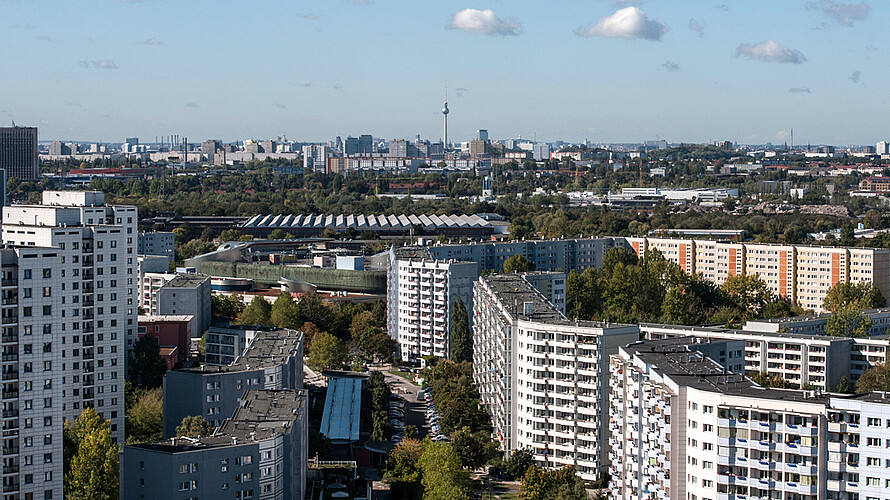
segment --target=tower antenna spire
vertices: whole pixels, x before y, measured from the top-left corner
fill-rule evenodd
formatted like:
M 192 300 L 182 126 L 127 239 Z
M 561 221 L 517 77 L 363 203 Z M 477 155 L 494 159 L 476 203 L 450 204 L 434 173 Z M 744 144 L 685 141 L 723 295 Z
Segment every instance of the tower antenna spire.
M 447 149 L 448 143 L 447 136 L 448 128 L 447 123 L 447 119 L 449 112 L 447 101 L 447 78 L 445 81 L 445 92 L 444 105 L 442 111 L 444 119 L 443 136 L 443 149 Z

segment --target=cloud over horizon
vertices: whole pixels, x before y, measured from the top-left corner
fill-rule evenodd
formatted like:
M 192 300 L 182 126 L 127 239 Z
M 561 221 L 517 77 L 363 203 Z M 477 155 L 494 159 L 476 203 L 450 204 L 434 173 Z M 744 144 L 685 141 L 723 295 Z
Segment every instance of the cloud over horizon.
M 669 30 L 668 26 L 653 19 L 649 19 L 643 11 L 633 5 L 619 10 L 609 16 L 599 19 L 595 25 L 576 29 L 575 34 L 582 37 L 589 37 L 598 36 L 612 38 L 642 39 L 656 41 L 660 41 L 662 36 Z
M 811 2 L 807 4 L 806 10 L 819 10 L 832 22 L 839 25 L 848 27 L 852 26 L 854 22 L 866 20 L 870 11 L 870 6 L 864 1 L 857 4 L 849 4 L 839 3 L 833 0 L 822 0 L 819 2 Z
M 672 61 L 669 60 L 664 63 L 660 66 L 663 68 L 667 71 L 670 72 L 675 72 L 681 70 L 680 65 Z
M 693 31 L 698 33 L 700 37 L 704 37 L 704 23 L 695 19 L 690 19 L 689 24 L 689 29 Z
M 512 17 L 505 20 L 500 18 L 491 9 L 483 10 L 468 8 L 454 14 L 446 29 L 454 29 L 482 35 L 516 36 L 522 33 L 523 28 L 520 22 Z
M 82 60 L 77 63 L 81 68 L 88 69 L 91 67 L 95 69 L 118 69 L 118 67 L 113 60 L 98 60 L 90 62 L 86 60 Z
M 803 93 L 810 94 L 811 92 L 809 88 L 805 87 L 793 87 L 795 88 L 790 88 L 787 93 Z
M 743 43 L 739 45 L 736 51 L 737 56 L 747 58 L 753 60 L 759 60 L 769 62 L 800 64 L 807 61 L 806 56 L 801 52 L 783 45 L 773 40 L 767 40 L 755 45 Z

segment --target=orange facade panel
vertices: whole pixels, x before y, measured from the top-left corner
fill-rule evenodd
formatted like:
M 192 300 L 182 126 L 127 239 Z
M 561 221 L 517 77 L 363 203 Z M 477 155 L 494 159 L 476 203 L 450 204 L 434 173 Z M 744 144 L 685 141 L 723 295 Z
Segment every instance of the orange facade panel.
M 836 253 L 832 254 L 831 265 L 831 285 L 833 285 L 840 281 L 841 271 L 841 255 Z

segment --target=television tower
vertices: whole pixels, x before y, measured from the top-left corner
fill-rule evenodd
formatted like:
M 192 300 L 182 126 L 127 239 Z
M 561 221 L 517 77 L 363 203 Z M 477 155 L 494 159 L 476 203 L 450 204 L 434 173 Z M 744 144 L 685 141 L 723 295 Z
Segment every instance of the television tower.
M 444 119 L 444 130 L 443 149 L 447 149 L 447 143 L 448 145 L 447 136 L 447 117 L 449 113 L 447 102 L 447 79 L 445 85 L 445 98 L 444 105 L 442 111 Z

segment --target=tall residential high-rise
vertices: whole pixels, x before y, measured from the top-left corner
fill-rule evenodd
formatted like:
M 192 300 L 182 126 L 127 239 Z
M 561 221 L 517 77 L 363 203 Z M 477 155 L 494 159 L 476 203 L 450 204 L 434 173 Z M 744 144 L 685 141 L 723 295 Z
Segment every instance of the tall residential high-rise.
M 890 142 L 884 141 L 879 141 L 876 145 L 876 154 L 882 155 L 890 154 Z
M 484 276 L 475 282 L 473 315 L 473 359 L 474 377 L 484 407 L 491 417 L 494 436 L 507 454 L 527 447 L 537 463 L 545 468 L 573 465 L 585 481 L 597 481 L 606 468 L 608 452 L 607 439 L 609 422 L 606 413 L 609 391 L 609 355 L 617 353 L 618 347 L 636 341 L 639 333 L 638 326 L 568 320 L 529 280 L 517 273 Z
M 105 206 L 102 192 L 63 192 L 45 191 L 42 205 L 16 205 L 3 208 L 2 240 L 14 248 L 4 251 L 2 284 L 3 418 L 17 416 L 20 432 L 3 436 L 4 471 L 19 472 L 4 478 L 4 486 L 17 486 L 22 498 L 62 498 L 62 422 L 75 419 L 85 407 L 94 407 L 101 417 L 110 421 L 112 437 L 122 443 L 124 435 L 124 379 L 127 348 L 137 335 L 135 293 L 137 208 L 130 206 Z M 3 426 L 15 429 L 11 420 Z
M 5 169 L 9 179 L 15 177 L 23 180 L 35 180 L 39 178 L 38 142 L 38 129 L 34 127 L 23 127 L 13 126 L 11 127 L 0 127 L 0 168 Z
M 486 141 L 486 143 L 489 139 L 488 129 L 478 129 L 476 134 L 476 138 L 477 140 Z
M 878 392 L 853 395 L 761 387 L 742 375 L 729 374 L 711 357 L 675 341 L 637 342 L 621 348 L 610 360 L 610 403 L 607 416 L 611 433 L 610 498 L 626 500 L 663 499 L 725 499 L 844 500 L 885 498 L 890 484 L 889 456 L 886 444 L 890 436 L 890 396 Z M 734 358 L 744 358 L 744 354 L 735 349 Z

